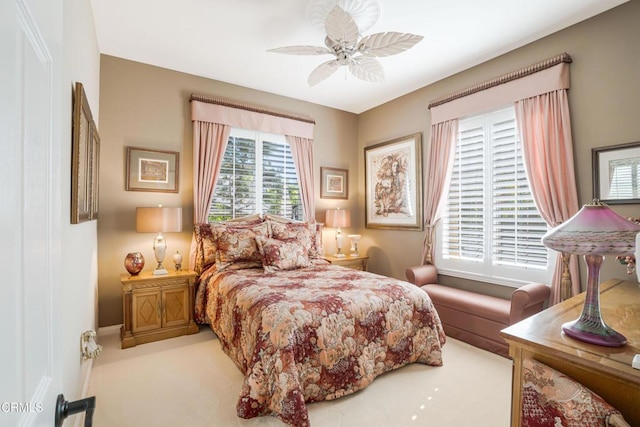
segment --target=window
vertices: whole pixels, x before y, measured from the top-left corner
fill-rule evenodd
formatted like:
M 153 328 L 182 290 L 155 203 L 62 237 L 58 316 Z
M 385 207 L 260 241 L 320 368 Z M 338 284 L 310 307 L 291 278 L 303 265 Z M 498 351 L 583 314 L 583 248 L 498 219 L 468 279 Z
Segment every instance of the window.
M 257 212 L 285 216 L 289 218 L 302 220 L 302 209 L 299 183 L 290 148 L 283 135 L 269 134 L 233 128 L 231 131 L 209 212 L 209 222 L 221 221 L 253 214 Z
M 637 158 L 625 158 L 623 159 L 613 160 L 609 161 L 609 167 L 612 172 L 609 178 L 609 192 L 606 196 L 607 199 L 631 199 L 640 198 L 640 163 Z
M 547 281 L 548 249 L 540 242 L 547 229 L 546 224 L 537 212 L 525 174 L 521 145 L 518 138 L 514 108 L 506 109 L 461 120 L 459 124 L 459 134 L 448 198 L 439 231 L 441 244 L 437 258 L 439 269 L 448 274 L 506 284 L 519 284 L 533 280 Z

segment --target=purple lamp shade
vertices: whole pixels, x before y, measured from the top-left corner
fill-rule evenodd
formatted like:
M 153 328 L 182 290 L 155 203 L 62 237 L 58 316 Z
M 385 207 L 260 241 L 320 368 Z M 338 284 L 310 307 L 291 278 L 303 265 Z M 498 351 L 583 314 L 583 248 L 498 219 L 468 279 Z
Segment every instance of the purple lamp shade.
M 582 255 L 633 255 L 635 248 L 636 235 L 640 232 L 640 225 L 633 223 L 597 200 L 592 204 L 584 205 L 579 212 L 567 221 L 547 233 L 542 239 L 543 245 L 560 252 Z
M 608 326 L 601 317 L 599 297 L 599 274 L 604 255 L 630 255 L 634 253 L 636 244 L 636 236 L 640 231 L 640 226 L 630 221 L 613 211 L 606 205 L 594 200 L 592 204 L 584 205 L 579 212 L 567 221 L 547 233 L 542 239 L 544 245 L 556 251 L 584 256 L 588 271 L 588 279 L 584 307 L 581 315 L 577 320 L 563 324 L 562 329 L 567 335 L 575 339 L 593 344 L 612 347 L 620 347 L 627 343 L 626 338 Z

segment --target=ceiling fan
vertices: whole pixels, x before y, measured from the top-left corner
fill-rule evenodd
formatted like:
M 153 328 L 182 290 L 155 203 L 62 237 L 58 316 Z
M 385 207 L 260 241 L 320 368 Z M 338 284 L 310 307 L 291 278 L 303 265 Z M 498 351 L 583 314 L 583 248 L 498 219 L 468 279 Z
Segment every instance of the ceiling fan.
M 352 15 L 340 6 L 336 4 L 325 17 L 324 28 L 326 33 L 325 46 L 291 46 L 269 49 L 268 52 L 272 52 L 296 55 L 323 55 L 328 54 L 336 57 L 332 60 L 322 63 L 312 71 L 308 79 L 308 85 L 313 86 L 328 78 L 342 66 L 346 66 L 355 77 L 368 82 L 384 82 L 384 71 L 381 64 L 376 58 L 398 54 L 410 48 L 423 39 L 422 36 L 407 33 L 389 32 L 371 34 L 360 39 L 360 30 Z

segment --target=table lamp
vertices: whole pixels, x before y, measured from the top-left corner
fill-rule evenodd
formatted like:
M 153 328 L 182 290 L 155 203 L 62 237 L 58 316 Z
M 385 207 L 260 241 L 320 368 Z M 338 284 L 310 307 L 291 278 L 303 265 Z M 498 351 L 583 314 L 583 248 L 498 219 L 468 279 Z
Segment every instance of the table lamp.
M 165 256 L 167 246 L 166 240 L 162 234 L 164 232 L 178 232 L 182 231 L 182 208 L 164 208 L 161 204 L 156 207 L 136 207 L 136 231 L 140 232 L 157 233 L 153 246 L 156 259 L 158 264 L 156 268 L 153 272 L 154 275 L 164 275 L 168 273 L 162 264 Z
M 588 272 L 588 280 L 585 301 L 581 316 L 577 320 L 563 324 L 562 329 L 566 335 L 581 341 L 603 346 L 614 347 L 620 347 L 627 343 L 626 337 L 607 326 L 601 316 L 599 291 L 600 273 L 600 268 L 605 255 L 626 255 L 635 253 L 636 236 L 640 231 L 640 226 L 623 217 L 596 199 L 593 203 L 584 205 L 573 217 L 544 235 L 541 241 L 544 245 L 556 251 L 584 256 Z
M 337 253 L 333 256 L 342 258 L 346 256 L 341 251 L 343 243 L 343 237 L 341 231 L 341 227 L 350 227 L 350 211 L 338 208 L 334 209 L 328 209 L 326 212 L 326 219 L 325 223 L 327 227 L 337 228 L 335 240 L 336 240 Z

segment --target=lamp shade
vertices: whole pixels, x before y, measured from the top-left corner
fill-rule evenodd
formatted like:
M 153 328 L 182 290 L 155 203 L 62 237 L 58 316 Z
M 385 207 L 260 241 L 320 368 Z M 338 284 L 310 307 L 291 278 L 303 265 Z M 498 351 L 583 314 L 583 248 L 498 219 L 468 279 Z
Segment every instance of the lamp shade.
M 543 245 L 560 252 L 582 255 L 632 255 L 635 249 L 636 236 L 640 231 L 640 226 L 621 216 L 606 205 L 594 200 L 593 204 L 586 204 L 570 219 L 547 233 L 542 239 Z
M 162 232 L 178 232 L 182 231 L 182 208 L 154 207 L 138 207 L 136 210 L 136 231 L 139 232 L 155 233 Z
M 348 210 L 338 208 L 336 209 L 328 209 L 326 212 L 326 219 L 325 223 L 327 227 L 336 228 L 346 227 L 350 227 L 350 211 Z

